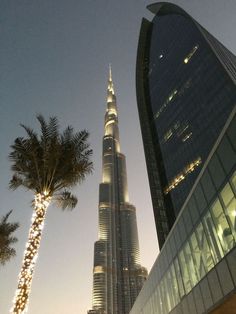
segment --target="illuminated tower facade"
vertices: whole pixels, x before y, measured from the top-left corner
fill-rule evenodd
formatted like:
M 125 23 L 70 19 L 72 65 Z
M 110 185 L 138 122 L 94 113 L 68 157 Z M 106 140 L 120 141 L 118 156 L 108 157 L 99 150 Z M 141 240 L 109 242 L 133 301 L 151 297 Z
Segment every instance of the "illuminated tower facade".
M 140 265 L 140 258 L 138 236 L 136 218 L 136 209 L 129 201 L 127 182 L 126 165 L 125 157 L 120 151 L 120 146 L 116 98 L 112 79 L 111 68 L 109 68 L 109 76 L 107 94 L 107 107 L 105 115 L 103 146 L 102 175 L 102 182 L 99 187 L 99 239 L 95 242 L 94 251 L 93 290 L 93 309 L 87 313 L 104 314 L 125 314 L 129 312 L 147 276 L 147 270 Z

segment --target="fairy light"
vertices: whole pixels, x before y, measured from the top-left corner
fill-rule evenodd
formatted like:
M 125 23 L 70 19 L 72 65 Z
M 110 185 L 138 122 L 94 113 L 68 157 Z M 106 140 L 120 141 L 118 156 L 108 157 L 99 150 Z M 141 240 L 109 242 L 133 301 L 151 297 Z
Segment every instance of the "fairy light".
M 39 193 L 35 195 L 35 200 L 34 211 L 31 222 L 32 222 L 29 233 L 28 241 L 26 247 L 24 254 L 22 266 L 19 276 L 18 285 L 15 295 L 12 308 L 10 313 L 17 314 L 21 314 L 27 313 L 29 297 L 34 270 L 36 262 L 38 255 L 44 222 L 46 214 L 46 211 L 51 199 L 48 192 L 44 190 L 43 194 Z

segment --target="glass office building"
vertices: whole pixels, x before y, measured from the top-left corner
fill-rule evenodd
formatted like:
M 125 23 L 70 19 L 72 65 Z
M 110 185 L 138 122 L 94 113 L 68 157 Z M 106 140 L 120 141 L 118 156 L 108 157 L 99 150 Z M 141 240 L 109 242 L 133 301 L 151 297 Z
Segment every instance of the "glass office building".
M 137 87 L 137 99 L 146 160 L 152 199 L 159 244 L 161 248 L 201 170 L 213 146 L 225 124 L 236 103 L 236 57 L 183 10 L 175 5 L 161 2 L 147 7 L 155 16 L 151 22 L 143 18 L 140 34 L 137 59 L 136 81 Z
M 216 314 L 236 313 L 236 109 L 234 109 L 206 161 L 180 212 L 150 273 L 148 278 L 133 307 L 130 314 L 198 314 L 209 313 Z

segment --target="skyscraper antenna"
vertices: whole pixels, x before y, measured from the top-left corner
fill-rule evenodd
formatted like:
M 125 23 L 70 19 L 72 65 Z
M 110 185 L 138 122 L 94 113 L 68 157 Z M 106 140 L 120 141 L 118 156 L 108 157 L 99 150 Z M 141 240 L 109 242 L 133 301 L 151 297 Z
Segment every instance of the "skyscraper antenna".
M 111 67 L 111 63 L 109 63 L 109 81 L 112 81 L 112 74 Z

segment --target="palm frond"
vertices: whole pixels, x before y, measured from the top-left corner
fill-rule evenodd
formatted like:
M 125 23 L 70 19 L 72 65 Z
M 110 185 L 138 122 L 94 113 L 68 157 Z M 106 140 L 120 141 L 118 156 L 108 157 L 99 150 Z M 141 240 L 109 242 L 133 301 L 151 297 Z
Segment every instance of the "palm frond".
M 42 151 L 38 140 L 36 134 L 32 133 L 30 129 L 28 129 L 31 136 L 27 138 L 17 137 L 13 145 L 11 145 L 12 151 L 9 155 L 9 158 L 12 163 L 11 169 L 14 173 L 10 185 L 14 189 L 21 185 L 25 187 L 31 189 L 34 185 L 35 191 L 39 191 L 41 187 L 41 180 L 40 168 L 39 164 L 42 157 Z M 15 181 L 15 175 L 19 180 Z M 20 178 L 22 183 L 20 185 Z M 26 129 L 28 128 L 24 127 Z
M 0 250 L 0 264 L 5 265 L 6 262 L 10 260 L 10 259 L 16 255 L 16 250 L 13 248 L 5 247 L 1 249 Z
M 38 141 L 38 139 L 37 134 L 33 131 L 34 130 L 28 127 L 23 124 L 20 124 L 21 127 L 24 128 L 24 129 L 29 137 L 30 139 Z
M 2 217 L 0 221 L 0 225 L 4 225 L 3 224 L 5 225 L 7 222 L 7 221 L 13 210 L 10 210 L 6 215 Z
M 50 116 L 48 124 L 42 115 L 38 115 L 37 118 L 40 124 L 42 136 L 41 137 L 42 142 L 46 144 L 52 140 L 52 139 L 56 138 L 59 134 L 58 129 L 59 131 L 59 126 L 58 121 L 56 117 L 51 117 Z
M 37 115 L 37 120 L 39 121 L 41 129 L 41 140 L 43 139 L 47 139 L 49 135 L 48 133 L 48 129 L 46 121 L 42 115 Z
M 63 131 L 63 132 L 61 136 L 61 141 L 62 145 L 64 143 L 66 143 L 71 140 L 71 139 L 73 135 L 73 127 L 69 126 Z
M 89 134 L 87 130 L 83 130 L 75 133 L 72 127 L 68 126 L 60 135 L 59 130 L 59 124 L 56 117 L 51 117 L 47 122 L 41 114 L 36 117 L 40 124 L 41 132 L 39 137 L 31 128 L 21 125 L 27 133 L 27 137 L 17 137 L 11 148 L 12 150 L 8 156 L 12 164 L 11 168 L 13 172 L 13 176 L 10 182 L 10 188 L 15 189 L 21 186 L 34 191 L 36 193 L 40 193 L 46 190 L 52 197 L 55 192 L 60 194 L 60 191 L 65 189 L 70 188 L 83 181 L 87 175 L 91 173 L 93 169 L 91 158 L 92 154 L 88 140 Z
M 18 187 L 23 185 L 23 181 L 21 177 L 18 175 L 13 175 L 13 176 L 9 183 L 9 188 L 13 190 L 16 190 Z
M 75 208 L 76 205 L 78 200 L 77 200 L 76 196 L 75 196 L 70 192 L 66 190 L 63 191 L 63 192 L 57 195 L 55 195 L 55 200 L 57 204 L 57 206 L 63 209 L 63 210 L 67 209 L 71 209 Z
M 12 212 L 12 210 L 6 214 L 6 215 L 1 218 L 0 223 L 0 264 L 3 264 L 16 254 L 15 249 L 11 247 L 11 245 L 17 242 L 17 238 L 13 236 L 10 235 L 14 232 L 15 232 L 19 225 L 18 223 L 12 223 L 8 222 L 8 219 Z
M 59 125 L 58 121 L 56 117 L 51 117 L 49 118 L 48 129 L 50 136 L 51 140 L 53 138 L 57 138 L 59 135 Z

